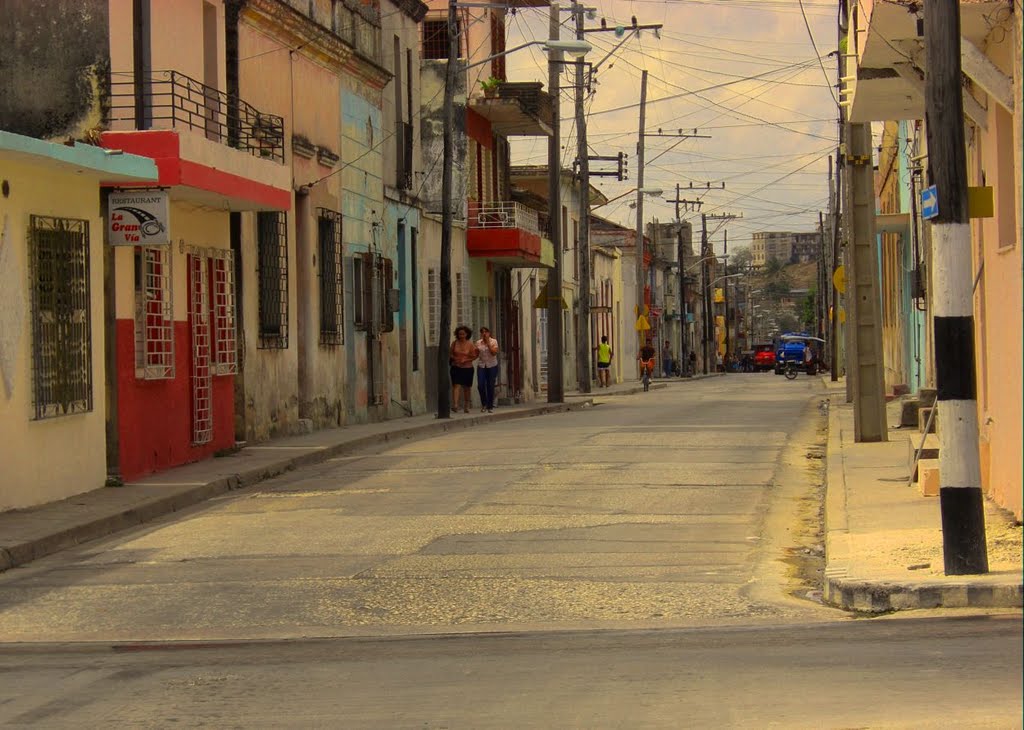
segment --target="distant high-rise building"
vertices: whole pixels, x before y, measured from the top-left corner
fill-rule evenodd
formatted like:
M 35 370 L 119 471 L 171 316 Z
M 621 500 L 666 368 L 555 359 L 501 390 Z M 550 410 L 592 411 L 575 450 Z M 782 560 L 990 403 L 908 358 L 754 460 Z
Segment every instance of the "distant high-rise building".
M 817 260 L 820 253 L 820 241 L 818 232 L 795 232 L 761 231 L 752 233 L 751 253 L 753 266 L 762 267 L 773 259 L 782 263 L 799 263 Z

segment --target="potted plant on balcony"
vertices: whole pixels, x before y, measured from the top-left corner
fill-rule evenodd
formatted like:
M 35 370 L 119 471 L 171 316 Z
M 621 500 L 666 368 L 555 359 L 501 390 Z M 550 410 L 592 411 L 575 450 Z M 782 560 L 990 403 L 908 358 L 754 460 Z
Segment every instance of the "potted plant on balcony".
M 485 98 L 494 98 L 497 92 L 499 86 L 502 82 L 502 80 L 493 76 L 485 80 L 479 82 L 484 94 Z

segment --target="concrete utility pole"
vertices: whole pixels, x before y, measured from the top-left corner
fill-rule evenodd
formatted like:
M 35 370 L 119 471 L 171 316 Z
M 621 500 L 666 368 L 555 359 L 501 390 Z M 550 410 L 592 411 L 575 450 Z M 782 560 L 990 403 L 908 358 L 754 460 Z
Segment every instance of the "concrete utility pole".
M 880 320 L 879 268 L 875 230 L 875 203 L 870 124 L 849 124 L 847 168 L 851 183 L 853 236 L 846 284 L 852 295 L 848 299 L 852 307 L 852 334 L 848 356 L 854 367 L 848 368 L 847 377 L 853 377 L 854 427 L 856 442 L 880 442 L 889 440 L 885 400 L 882 343 Z
M 549 274 L 547 290 L 548 347 L 547 368 L 547 399 L 549 403 L 564 403 L 563 354 L 563 334 L 562 285 L 563 251 L 561 224 L 561 165 L 560 142 L 560 80 L 562 53 L 551 49 L 549 53 L 549 91 L 553 106 L 552 132 L 548 146 L 549 204 L 549 237 L 554 247 L 554 265 Z M 550 6 L 549 29 L 549 39 L 557 41 L 559 37 L 559 17 L 560 5 L 553 2 Z
M 637 147 L 637 174 L 636 233 L 636 279 L 637 325 L 645 312 L 645 285 L 643 259 L 644 245 L 643 220 L 644 155 L 645 143 L 646 105 L 648 71 L 646 69 L 642 71 L 639 116 L 639 129 Z M 638 329 L 638 350 L 643 347 L 647 331 Z
M 591 368 L 592 357 L 590 331 L 590 290 L 591 268 L 589 236 L 589 162 L 587 136 L 587 122 L 584 107 L 584 64 L 577 62 L 576 67 L 575 111 L 577 129 L 579 176 L 579 238 L 577 242 L 577 253 L 579 264 L 579 279 L 577 345 L 577 370 L 578 390 L 583 393 L 591 392 L 592 373 Z M 572 8 L 576 26 L 576 38 L 584 41 L 584 20 L 585 8 L 574 0 Z
M 826 258 L 825 254 L 826 248 L 825 230 L 823 212 L 819 210 L 819 239 L 817 296 L 816 300 L 815 315 L 816 336 L 824 339 L 825 333 L 825 322 L 827 315 L 828 299 L 825 293 L 826 287 Z
M 988 566 L 978 444 L 971 238 L 969 222 L 960 43 L 961 38 L 958 0 L 930 0 L 925 10 L 926 110 L 930 181 L 937 189 L 938 215 L 932 222 L 934 282 L 933 305 L 937 397 L 941 419 L 940 440 L 940 500 L 945 574 L 954 575 L 988 573 Z
M 698 201 L 689 201 L 681 198 L 681 185 L 676 183 L 676 196 L 674 200 L 667 201 L 675 204 L 675 216 L 677 228 L 677 259 L 679 270 L 678 288 L 680 299 L 680 355 L 681 371 L 685 377 L 689 367 L 687 338 L 688 326 L 686 289 L 685 252 L 682 231 L 681 205 L 693 206 L 697 210 L 702 203 Z
M 459 44 L 457 29 L 456 3 L 451 2 L 448 9 L 447 28 L 449 45 L 445 76 L 444 99 L 443 159 L 442 172 L 442 221 L 440 267 L 440 317 L 437 353 L 437 418 L 446 419 L 451 417 L 449 358 L 448 338 L 451 327 L 451 308 L 452 298 L 451 275 L 452 235 L 453 218 L 452 209 L 452 184 L 455 75 Z
M 835 272 L 841 264 L 840 222 L 841 218 L 839 206 L 842 178 L 837 164 L 834 180 L 830 175 L 830 210 L 832 217 L 832 249 L 830 278 L 832 287 L 831 291 L 830 344 L 831 349 L 830 378 L 831 382 L 837 382 L 839 378 L 839 334 L 841 298 L 841 294 L 835 284 Z

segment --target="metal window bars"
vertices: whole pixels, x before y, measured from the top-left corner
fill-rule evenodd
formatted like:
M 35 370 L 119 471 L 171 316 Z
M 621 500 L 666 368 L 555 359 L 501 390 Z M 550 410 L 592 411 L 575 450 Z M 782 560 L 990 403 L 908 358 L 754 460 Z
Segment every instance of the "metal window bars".
M 34 419 L 38 420 L 91 411 L 93 406 L 92 375 L 89 226 L 86 220 L 70 219 L 31 215 L 29 224 L 32 351 L 32 387 Z
M 434 346 L 438 340 L 438 330 L 440 318 L 440 301 L 438 275 L 435 269 L 428 269 L 427 276 L 427 298 L 428 346 Z
M 229 249 L 209 249 L 212 289 L 212 312 L 214 328 L 214 369 L 216 375 L 237 375 L 238 367 L 236 299 L 234 264 L 234 253 Z
M 193 251 L 188 256 L 189 315 L 192 351 L 191 372 L 192 412 L 192 445 L 202 445 L 212 441 L 213 433 L 211 335 L 209 301 L 208 258 L 201 251 Z
M 202 131 L 207 138 L 245 151 L 256 157 L 271 159 L 280 163 L 284 163 L 284 123 L 280 116 L 262 113 L 240 98 L 231 96 L 177 71 L 151 71 L 142 78 L 141 108 L 137 109 L 136 84 L 132 74 L 127 72 L 112 72 L 110 103 L 107 120 L 111 130 L 167 128 L 188 128 Z M 144 118 L 137 118 L 140 110 Z
M 323 208 L 318 208 L 319 293 L 320 301 L 320 345 L 337 346 L 344 344 L 344 308 L 342 222 L 342 215 L 338 212 Z
M 135 331 L 136 377 L 148 380 L 173 379 L 175 375 L 175 352 L 172 290 L 172 268 L 173 254 L 168 246 L 155 247 L 139 247 L 136 252 Z
M 288 349 L 288 263 L 286 214 L 277 212 L 258 212 L 257 217 L 258 303 L 259 349 Z

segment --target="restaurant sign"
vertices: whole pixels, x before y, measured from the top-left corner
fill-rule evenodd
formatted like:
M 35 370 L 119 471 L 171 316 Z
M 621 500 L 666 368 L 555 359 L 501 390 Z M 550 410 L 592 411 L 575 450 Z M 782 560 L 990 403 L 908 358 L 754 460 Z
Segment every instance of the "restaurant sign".
M 167 191 L 120 191 L 110 193 L 108 198 L 109 220 L 108 230 L 110 243 L 115 246 L 141 246 L 164 245 L 170 243 L 169 222 L 169 200 Z

